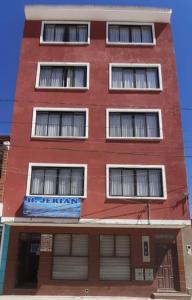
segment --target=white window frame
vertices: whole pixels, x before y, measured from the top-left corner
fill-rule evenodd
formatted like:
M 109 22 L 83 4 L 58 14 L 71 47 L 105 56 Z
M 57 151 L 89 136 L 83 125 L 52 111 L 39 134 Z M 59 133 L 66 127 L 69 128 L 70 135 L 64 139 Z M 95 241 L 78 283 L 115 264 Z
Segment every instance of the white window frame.
M 55 90 L 53 89 L 66 90 L 88 90 L 89 88 L 90 67 L 90 64 L 88 63 L 76 62 L 77 63 L 71 62 L 38 62 L 37 67 L 36 75 L 36 79 L 35 88 L 38 89 L 48 89 Z M 58 66 L 65 67 L 69 66 L 73 67 L 86 67 L 87 73 L 86 71 L 87 81 L 87 85 L 84 87 L 45 87 L 47 86 L 43 87 L 39 86 L 40 74 L 40 70 L 42 66 Z
M 74 21 L 42 21 L 41 24 L 40 42 L 40 44 L 49 44 L 66 45 L 64 44 L 71 45 L 86 45 L 90 44 L 90 22 Z M 86 42 L 65 42 L 47 41 L 43 41 L 44 26 L 47 24 L 56 24 L 54 25 L 61 24 L 69 24 L 78 25 L 76 24 L 87 25 L 88 27 L 88 41 Z
M 112 140 L 150 140 L 161 140 L 163 139 L 163 135 L 162 118 L 162 114 L 160 109 L 131 109 L 125 108 L 121 109 L 117 108 L 107 108 L 106 111 L 106 138 Z M 142 113 L 157 113 L 158 115 L 159 128 L 159 132 L 160 136 L 158 137 L 110 137 L 109 132 L 109 114 L 115 112 L 119 112 Z
M 31 138 L 40 139 L 86 139 L 88 138 L 89 122 L 89 112 L 88 108 L 62 108 L 44 107 L 34 107 L 33 110 L 32 123 Z M 36 122 L 37 112 L 78 112 L 84 112 L 85 114 L 85 136 L 39 136 L 35 135 Z
M 125 22 L 107 22 L 106 25 L 106 44 L 111 45 L 115 45 L 119 46 L 121 45 L 138 46 L 155 46 L 156 44 L 155 27 L 154 23 L 143 23 Z M 111 25 L 122 25 L 135 26 L 133 25 L 140 26 L 151 26 L 152 32 L 152 36 L 153 42 L 151 43 L 141 43 L 117 42 L 110 42 L 108 38 L 109 30 L 109 26 Z
M 163 90 L 162 75 L 161 65 L 160 64 L 156 64 L 138 63 L 110 63 L 109 66 L 109 90 L 113 90 L 130 91 L 148 91 L 148 92 L 152 91 L 156 91 L 158 92 Z M 157 68 L 158 72 L 159 80 L 159 88 L 116 88 L 112 87 L 112 69 L 113 67 L 117 67 L 124 68 L 122 67 L 139 68 Z
M 129 165 L 107 164 L 106 167 L 106 192 L 107 199 L 130 199 L 149 200 L 166 200 L 167 198 L 166 175 L 165 177 L 165 166 L 163 165 Z M 139 168 L 148 169 L 161 169 L 162 171 L 162 181 L 163 197 L 150 197 L 144 196 L 146 197 L 130 196 L 110 196 L 109 191 L 109 170 L 112 168 L 124 168 L 130 169 L 128 168 L 135 169 L 141 169 Z
M 34 163 L 30 162 L 28 168 L 27 185 L 26 192 L 26 196 L 39 197 L 48 197 L 59 198 L 63 197 L 72 198 L 83 198 L 83 199 L 87 197 L 87 164 L 67 164 L 49 163 Z M 32 171 L 32 167 L 54 167 L 71 167 L 71 168 L 75 167 L 84 168 L 84 195 L 77 196 L 65 195 L 66 196 L 58 195 L 33 195 L 30 194 L 30 188 Z

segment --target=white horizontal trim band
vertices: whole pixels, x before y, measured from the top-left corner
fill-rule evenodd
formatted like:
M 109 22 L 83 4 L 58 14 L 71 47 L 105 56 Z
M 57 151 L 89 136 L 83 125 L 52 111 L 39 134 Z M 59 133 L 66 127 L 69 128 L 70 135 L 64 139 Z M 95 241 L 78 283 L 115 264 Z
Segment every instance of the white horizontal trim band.
M 181 227 L 191 225 L 191 220 L 149 220 L 145 219 L 141 220 L 135 219 L 79 219 L 81 220 L 76 219 L 54 218 L 27 218 L 19 217 L 21 218 L 15 217 L 17 218 L 11 217 L 2 217 L 2 223 L 8 223 L 13 225 L 22 224 L 27 225 L 27 224 L 31 225 L 32 224 L 38 226 L 42 225 L 43 226 L 49 226 L 55 224 L 56 226 L 63 225 L 74 226 L 78 227 L 85 226 L 95 227 L 113 225 L 118 227 L 123 226 L 143 226 L 147 227 L 152 226 L 163 226 L 168 227 L 170 226 L 175 227 Z
M 69 21 L 73 20 L 78 21 L 108 21 L 121 22 L 125 21 L 130 22 L 149 22 L 170 23 L 171 13 L 172 15 L 172 9 L 149 8 L 141 7 L 116 6 L 112 6 L 78 5 L 72 5 L 74 6 L 66 5 L 26 5 L 25 8 L 25 16 L 26 20 L 31 20 L 54 21 Z

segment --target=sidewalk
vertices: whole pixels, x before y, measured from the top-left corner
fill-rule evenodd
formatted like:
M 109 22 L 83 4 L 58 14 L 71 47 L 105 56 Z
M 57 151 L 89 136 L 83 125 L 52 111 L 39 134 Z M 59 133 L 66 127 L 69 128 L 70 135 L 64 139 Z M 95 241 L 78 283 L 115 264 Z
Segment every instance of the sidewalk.
M 38 300 L 151 300 L 151 298 L 139 297 L 114 297 L 96 296 L 57 296 L 19 296 L 14 296 L 10 295 L 12 296 L 0 296 L 0 300 L 33 300 L 31 299 Z

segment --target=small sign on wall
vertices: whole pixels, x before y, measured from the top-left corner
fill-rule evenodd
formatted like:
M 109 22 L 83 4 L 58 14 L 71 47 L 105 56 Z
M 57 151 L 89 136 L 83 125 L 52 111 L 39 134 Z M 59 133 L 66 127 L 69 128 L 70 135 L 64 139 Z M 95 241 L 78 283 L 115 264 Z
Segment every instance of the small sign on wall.
M 52 252 L 53 239 L 53 235 L 51 234 L 41 234 L 41 244 L 40 251 L 43 252 Z
M 139 281 L 143 281 L 144 279 L 144 272 L 143 268 L 135 268 L 135 280 Z
M 149 236 L 142 236 L 142 258 L 143 262 L 150 262 L 150 249 Z
M 145 268 L 145 280 L 148 281 L 153 281 L 154 278 L 153 273 L 153 269 L 151 268 Z

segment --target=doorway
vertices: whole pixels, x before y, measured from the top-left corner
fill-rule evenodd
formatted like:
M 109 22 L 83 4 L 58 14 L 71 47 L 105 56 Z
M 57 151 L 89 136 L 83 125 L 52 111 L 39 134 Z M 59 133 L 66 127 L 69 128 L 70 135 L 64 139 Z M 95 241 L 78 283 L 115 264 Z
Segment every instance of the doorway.
M 32 233 L 22 233 L 20 234 L 19 243 L 18 256 L 17 265 L 16 286 L 18 288 L 37 288 L 38 278 L 39 256 L 40 254 L 40 234 Z
M 178 290 L 178 272 L 177 255 L 176 244 L 158 244 L 156 248 L 156 256 L 157 276 L 157 280 L 158 290 L 171 290 L 173 291 Z

